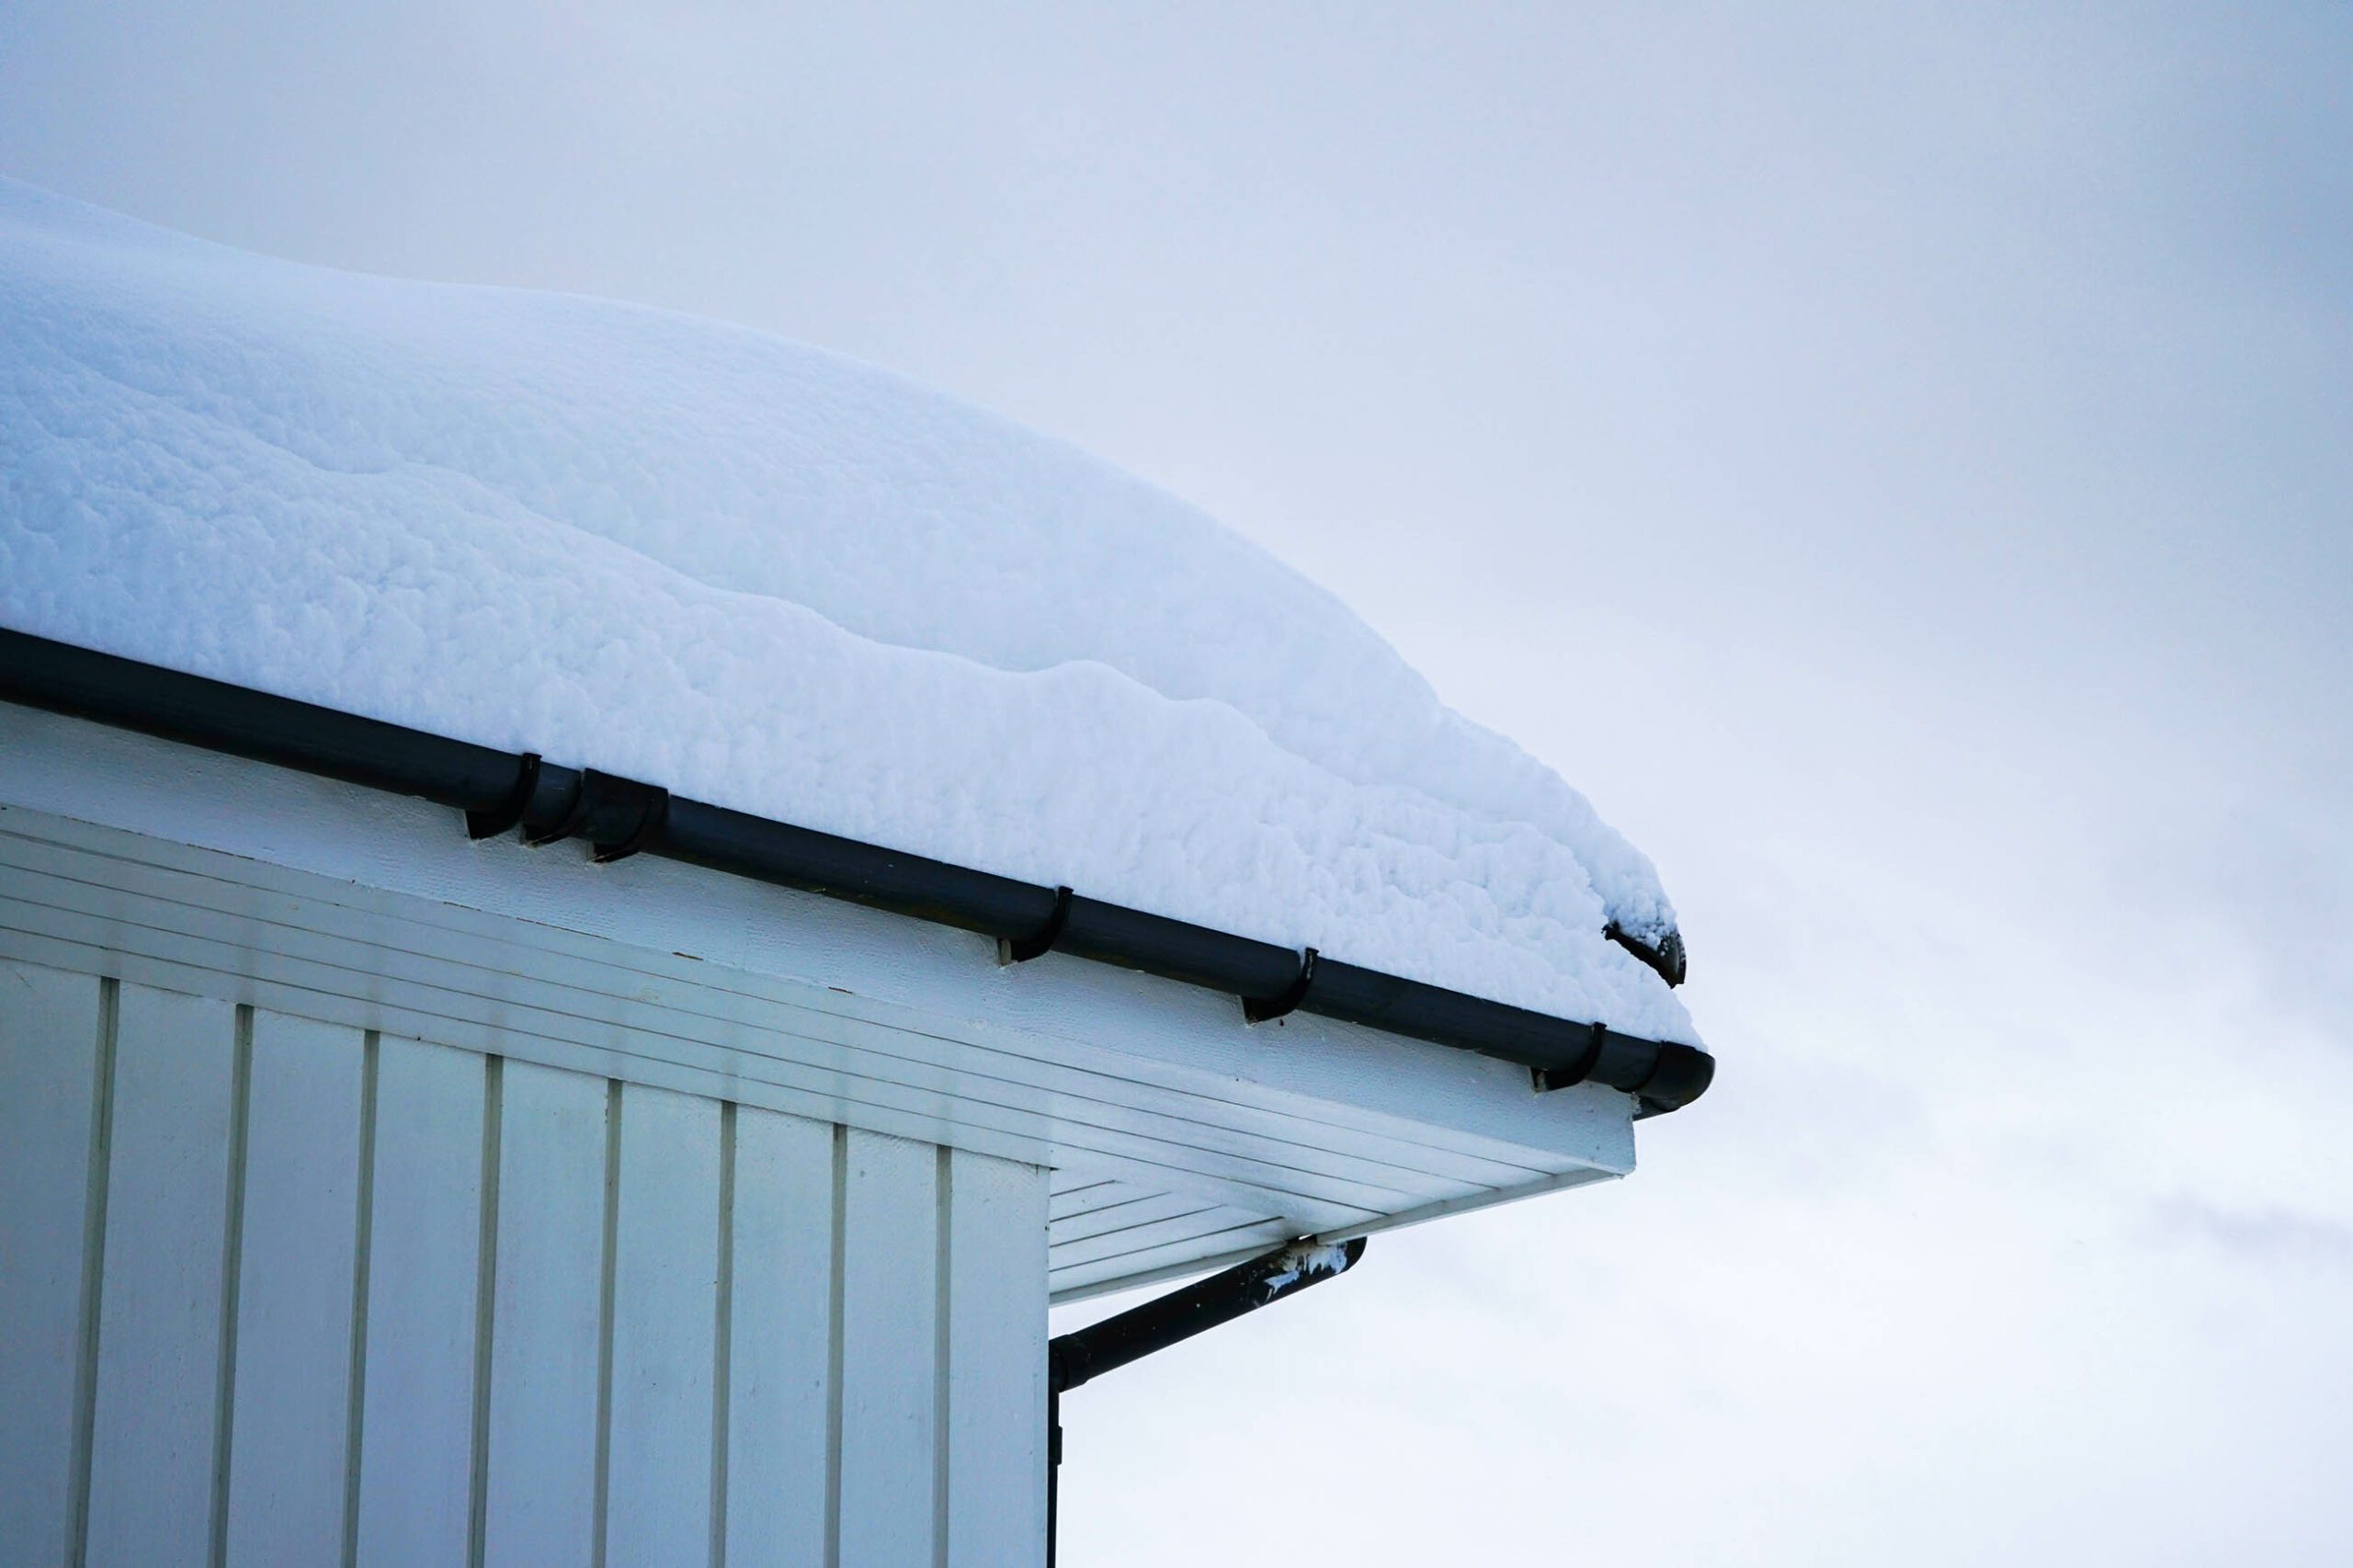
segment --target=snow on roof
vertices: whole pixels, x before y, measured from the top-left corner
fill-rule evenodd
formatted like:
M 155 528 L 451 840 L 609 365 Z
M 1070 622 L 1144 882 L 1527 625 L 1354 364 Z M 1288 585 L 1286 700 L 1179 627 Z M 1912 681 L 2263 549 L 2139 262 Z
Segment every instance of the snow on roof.
M 739 810 L 1053 886 L 1644 1037 L 1697 1042 L 1688 1016 L 1656 975 L 1601 935 L 1608 921 L 1654 939 L 1674 922 L 1651 865 L 1549 767 L 1444 706 L 1423 679 L 1338 600 L 1187 505 L 1074 449 L 893 374 L 760 332 L 652 309 L 556 294 L 390 280 L 253 256 L 0 179 L 0 625 L 472 741 L 608 770 Z

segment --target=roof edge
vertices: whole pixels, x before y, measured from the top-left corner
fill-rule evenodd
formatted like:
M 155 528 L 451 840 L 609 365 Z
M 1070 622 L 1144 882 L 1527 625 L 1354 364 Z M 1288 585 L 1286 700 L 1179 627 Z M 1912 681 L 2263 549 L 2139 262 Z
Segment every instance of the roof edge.
M 1678 1109 L 1708 1090 L 1715 1059 L 1698 1046 L 1631 1037 L 1598 1024 L 1568 1020 L 1076 894 L 671 795 L 661 787 L 554 764 L 0 627 L 0 699 L 386 791 L 416 796 L 467 813 L 468 831 L 479 837 L 517 829 L 534 845 L 585 837 L 599 861 L 643 852 L 995 937 L 1007 960 L 1057 951 L 1235 995 L 1256 1019 L 1298 1010 L 1525 1065 L 1541 1090 L 1596 1081 L 1637 1096 L 1643 1116 Z

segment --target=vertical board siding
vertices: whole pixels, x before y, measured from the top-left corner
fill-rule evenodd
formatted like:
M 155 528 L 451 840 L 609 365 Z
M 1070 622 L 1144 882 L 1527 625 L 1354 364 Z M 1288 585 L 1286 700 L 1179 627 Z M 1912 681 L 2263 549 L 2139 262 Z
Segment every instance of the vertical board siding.
M 1031 1568 L 1044 1562 L 1043 1493 L 1037 1482 L 1045 1466 L 1046 1367 L 1039 1327 L 1047 1312 L 1047 1174 L 1043 1169 L 955 1152 L 949 1155 L 948 1331 L 948 1562 L 959 1568 Z
M 738 1568 L 789 1568 L 822 1564 L 824 1559 L 830 1369 L 835 1131 L 830 1125 L 741 1107 L 737 1111 L 732 1234 L 725 1562 Z
M 938 1375 L 936 1346 L 938 1159 L 932 1146 L 851 1129 L 846 1138 L 840 1374 L 839 1555 L 842 1568 L 902 1568 L 933 1562 Z
M 551 1563 L 588 1564 L 594 1556 L 602 1324 L 608 1085 L 603 1079 L 510 1062 L 504 1068 L 496 1246 L 496 1289 L 492 1315 L 483 1561 L 491 1568 L 527 1568 Z
M 124 984 L 119 987 L 113 1108 L 88 1487 L 87 1562 L 101 1568 L 192 1568 L 208 1561 L 211 1539 L 236 1038 L 235 1010 L 227 1003 Z
M 386 1038 L 379 1045 L 365 1368 L 362 1381 L 356 1557 L 358 1568 L 457 1568 L 467 1561 L 472 1464 L 471 1449 L 481 1191 L 481 1147 L 486 1074 L 483 1057 L 443 1047 Z
M 612 1309 L 606 1561 L 616 1568 L 683 1568 L 708 1563 L 711 1540 L 715 1289 L 718 1272 L 720 1102 L 631 1085 L 621 1095 Z
M 102 983 L 96 978 L 0 963 L 0 1562 L 50 1564 L 64 1562 L 73 1528 L 77 1372 L 81 1364 L 85 1249 L 93 1220 L 90 1170 L 98 1115 Z
M 255 1563 L 719 1565 L 1023 1564 L 1041 1560 L 1048 1175 L 1043 1169 L 667 1090 L 529 1064 L 40 967 L 0 964 L 0 1566 Z
M 264 1012 L 253 1017 L 244 1171 L 225 1544 L 228 1563 L 333 1563 L 340 1559 L 343 1533 L 364 1038 L 358 1030 Z

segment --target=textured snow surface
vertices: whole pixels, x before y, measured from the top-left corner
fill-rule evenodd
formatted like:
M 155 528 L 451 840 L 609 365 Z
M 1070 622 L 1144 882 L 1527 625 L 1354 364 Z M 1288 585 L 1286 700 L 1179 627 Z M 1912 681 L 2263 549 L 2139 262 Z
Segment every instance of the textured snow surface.
M 0 624 L 477 742 L 662 783 L 682 795 L 1048 884 L 1652 1038 L 1696 1039 L 1680 1002 L 1601 929 L 1661 933 L 1673 919 L 1651 865 L 1548 767 L 1441 705 L 1425 681 L 1338 601 L 1195 509 L 1081 452 L 892 374 L 750 329 L 581 297 L 381 279 L 260 258 L 0 180 Z

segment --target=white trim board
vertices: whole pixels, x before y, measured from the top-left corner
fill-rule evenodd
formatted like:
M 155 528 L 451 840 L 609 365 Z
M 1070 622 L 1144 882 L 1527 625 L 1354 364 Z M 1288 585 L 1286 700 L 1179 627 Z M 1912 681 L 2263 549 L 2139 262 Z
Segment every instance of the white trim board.
M 1538 1096 L 1523 1069 L 1314 1017 L 1249 1028 L 1228 998 L 1057 955 L 1001 970 L 980 937 L 652 858 L 592 869 L 574 847 L 466 843 L 453 812 L 67 719 L 0 704 L 0 955 L 780 1110 L 1050 1167 L 1058 1199 L 1048 1254 L 1055 1299 L 1072 1300 L 1246 1256 L 1299 1233 L 1354 1234 L 1620 1174 L 1632 1167 L 1631 1097 L 1596 1085 Z

